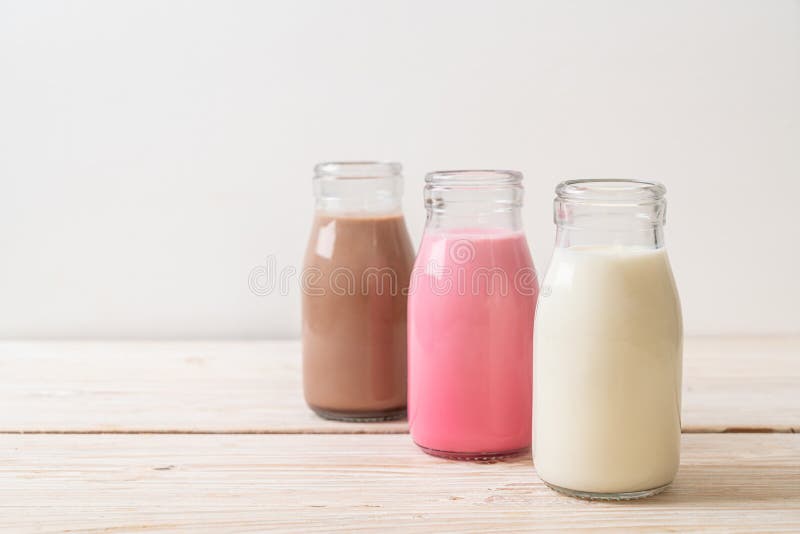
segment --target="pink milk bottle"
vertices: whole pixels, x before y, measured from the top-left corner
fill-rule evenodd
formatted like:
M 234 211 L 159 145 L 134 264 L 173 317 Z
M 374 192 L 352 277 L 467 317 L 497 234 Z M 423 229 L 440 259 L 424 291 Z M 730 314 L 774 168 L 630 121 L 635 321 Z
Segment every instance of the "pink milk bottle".
M 426 176 L 425 199 L 428 214 L 425 232 L 412 274 L 408 300 L 408 415 L 411 435 L 416 444 L 429 454 L 456 459 L 479 459 L 510 455 L 529 449 L 531 442 L 532 379 L 532 333 L 538 282 L 522 226 L 520 210 L 523 196 L 522 174 L 515 171 L 436 171 Z

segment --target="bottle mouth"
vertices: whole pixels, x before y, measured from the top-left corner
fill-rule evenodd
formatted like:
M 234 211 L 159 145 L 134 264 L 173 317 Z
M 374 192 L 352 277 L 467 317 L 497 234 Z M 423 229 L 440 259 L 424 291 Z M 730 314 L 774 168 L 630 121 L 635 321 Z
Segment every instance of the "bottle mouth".
M 514 170 L 446 170 L 428 173 L 425 178 L 426 185 L 435 186 L 446 186 L 470 188 L 478 188 L 488 186 L 500 186 L 507 185 L 512 186 L 521 184 L 523 177 L 522 173 Z
M 362 214 L 372 215 L 399 212 L 403 189 L 402 164 L 395 162 L 363 161 L 347 161 L 343 162 L 326 162 L 315 165 L 315 174 L 312 185 L 318 211 L 356 216 Z
M 555 191 L 558 199 L 563 201 L 583 203 L 620 205 L 637 205 L 657 203 L 663 200 L 667 190 L 660 182 L 632 179 L 578 179 L 564 181 L 557 186 Z
M 325 162 L 317 164 L 314 168 L 314 179 L 353 180 L 362 180 L 388 178 L 399 177 L 402 173 L 402 165 L 397 162 L 365 161 L 342 161 L 340 162 Z

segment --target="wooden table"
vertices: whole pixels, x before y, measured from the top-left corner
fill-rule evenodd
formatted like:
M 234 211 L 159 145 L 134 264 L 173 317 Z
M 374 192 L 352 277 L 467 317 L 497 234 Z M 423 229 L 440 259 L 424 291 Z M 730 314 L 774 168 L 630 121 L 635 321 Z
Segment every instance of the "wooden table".
M 321 420 L 305 408 L 300 387 L 300 355 L 298 342 L 0 342 L 0 447 L 0 530 L 41 532 L 210 531 L 259 531 L 274 528 L 303 532 L 366 529 L 527 531 L 536 528 L 640 529 L 775 531 L 800 529 L 800 342 L 800 337 L 687 339 L 685 353 L 682 464 L 677 480 L 667 492 L 651 499 L 623 504 L 580 501 L 547 490 L 537 477 L 529 456 L 495 462 L 463 463 L 426 456 L 412 445 L 404 422 L 372 424 L 337 423 Z

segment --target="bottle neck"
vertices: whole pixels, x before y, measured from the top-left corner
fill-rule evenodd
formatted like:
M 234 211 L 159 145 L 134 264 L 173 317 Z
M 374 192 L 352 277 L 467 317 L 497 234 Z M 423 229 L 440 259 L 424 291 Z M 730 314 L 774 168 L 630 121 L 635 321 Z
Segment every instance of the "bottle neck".
M 315 181 L 314 187 L 315 193 L 315 208 L 317 212 L 342 215 L 365 215 L 363 216 L 393 214 L 401 212 L 402 180 L 398 178 L 381 178 L 352 180 L 342 179 L 321 180 Z
M 403 185 L 400 165 L 395 163 L 365 162 L 322 163 L 315 168 L 315 176 L 313 183 L 316 212 L 325 214 L 349 216 L 376 216 L 398 214 L 402 212 L 401 201 Z
M 628 230 L 611 230 L 596 228 L 581 228 L 559 225 L 557 229 L 555 246 L 560 248 L 579 247 L 627 247 L 660 248 L 664 246 L 663 235 L 663 227 L 658 225 L 648 229 Z
M 556 247 L 591 247 L 595 246 L 661 248 L 664 244 L 663 228 L 666 206 L 663 186 L 654 183 L 625 180 L 583 180 L 562 183 L 557 189 L 557 196 L 554 202 L 554 220 L 557 226 Z
M 442 230 L 491 231 L 522 231 L 521 209 L 523 194 L 520 174 L 513 171 L 447 171 L 429 174 L 426 178 L 425 201 L 428 216 L 426 228 L 430 231 Z
M 461 205 L 457 207 L 449 205 L 440 209 L 428 209 L 426 228 L 431 231 L 442 230 L 498 230 L 514 232 L 523 230 L 520 207 L 498 211 L 487 209 L 486 205 L 473 204 L 471 205 Z

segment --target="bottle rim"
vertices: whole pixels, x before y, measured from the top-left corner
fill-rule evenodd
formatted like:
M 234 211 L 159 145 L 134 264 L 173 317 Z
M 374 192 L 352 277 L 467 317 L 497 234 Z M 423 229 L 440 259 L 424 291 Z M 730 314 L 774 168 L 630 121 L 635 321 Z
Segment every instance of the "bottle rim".
M 574 202 L 597 203 L 623 205 L 647 204 L 662 201 L 666 193 L 666 189 L 664 185 L 656 181 L 633 179 L 607 178 L 597 179 L 578 179 L 562 181 L 556 188 L 555 192 L 558 200 Z
M 448 170 L 436 171 L 426 174 L 425 181 L 427 185 L 434 186 L 473 187 L 489 186 L 516 185 L 520 185 L 524 176 L 521 172 L 513 170 L 481 169 L 476 170 Z
M 398 162 L 372 161 L 332 161 L 317 164 L 314 168 L 314 179 L 333 180 L 357 180 L 380 179 L 400 177 L 402 173 L 402 165 Z

